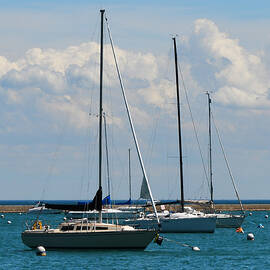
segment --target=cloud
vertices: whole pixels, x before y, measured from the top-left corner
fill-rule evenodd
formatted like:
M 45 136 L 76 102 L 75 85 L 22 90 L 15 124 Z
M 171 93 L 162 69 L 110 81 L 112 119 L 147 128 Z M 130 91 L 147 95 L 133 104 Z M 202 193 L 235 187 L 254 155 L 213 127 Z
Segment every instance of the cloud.
M 2 101 L 6 106 L 7 109 L 2 116 L 4 119 L 10 113 L 9 110 L 15 111 L 15 114 L 20 115 L 19 119 L 32 128 L 41 124 L 45 124 L 55 126 L 58 121 L 65 121 L 76 130 L 86 129 L 89 125 L 89 109 L 95 114 L 98 114 L 99 82 L 99 44 L 93 42 L 89 42 L 75 46 L 71 46 L 62 50 L 34 48 L 27 51 L 24 56 L 12 62 L 5 58 L 0 56 L 0 93 L 2 97 Z M 158 65 L 155 56 L 149 53 L 131 52 L 116 47 L 115 49 L 126 85 L 149 85 L 158 75 Z M 115 92 L 119 87 L 119 83 L 116 72 L 114 60 L 112 56 L 110 47 L 107 43 L 104 47 L 104 81 L 105 93 L 110 92 L 113 102 L 116 101 L 115 109 L 120 112 L 119 108 L 120 101 L 116 99 Z M 122 128 L 122 122 L 121 117 L 114 113 L 114 120 L 108 118 L 108 124 L 114 124 Z M 14 116 L 15 121 L 10 123 L 8 130 L 13 131 L 23 128 L 23 122 L 17 123 Z M 109 101 L 104 99 L 104 110 L 107 114 L 112 115 L 110 111 L 112 108 Z M 142 111 L 140 112 L 134 107 L 139 122 L 146 117 Z M 50 133 L 55 129 L 48 129 Z M 43 119 L 42 123 L 39 119 Z
M 269 73 L 261 58 L 261 55 L 256 55 L 249 52 L 243 47 L 240 45 L 238 40 L 230 38 L 226 33 L 221 32 L 215 23 L 206 19 L 200 19 L 195 21 L 195 27 L 194 32 L 200 42 L 200 45 L 204 52 L 207 63 L 216 68 L 215 77 L 218 88 L 215 94 L 215 100 L 225 105 L 232 105 L 238 107 L 262 109 L 270 109 L 269 94 L 270 84 Z

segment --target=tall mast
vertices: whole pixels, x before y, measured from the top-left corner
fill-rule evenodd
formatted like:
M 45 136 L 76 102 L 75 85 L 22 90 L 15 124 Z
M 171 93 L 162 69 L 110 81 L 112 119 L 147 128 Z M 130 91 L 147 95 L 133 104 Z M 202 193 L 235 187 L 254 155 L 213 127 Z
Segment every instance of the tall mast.
M 130 158 L 130 147 L 128 150 L 128 154 L 129 168 L 129 200 L 131 200 L 131 173 Z
M 179 84 L 178 73 L 178 67 L 177 54 L 176 39 L 177 38 L 173 37 L 174 51 L 175 61 L 175 65 L 176 83 L 177 103 L 177 108 L 178 112 L 177 117 L 178 115 L 178 126 L 179 152 L 179 159 L 180 167 L 179 165 L 180 173 L 180 177 L 181 195 L 181 209 L 183 213 L 184 211 L 184 192 L 183 173 L 183 163 L 182 148 L 181 131 L 180 104 Z
M 210 189 L 210 201 L 212 206 L 213 204 L 213 182 L 212 178 L 213 174 L 212 169 L 212 145 L 211 124 L 211 101 L 210 94 L 211 93 L 207 92 L 208 102 L 208 120 L 209 138 L 209 171 Z
M 102 127 L 103 107 L 102 100 L 103 80 L 103 26 L 104 14 L 105 10 L 103 8 L 101 11 L 100 9 L 101 19 L 101 27 L 100 46 L 100 101 L 99 99 L 100 104 L 99 113 L 99 189 L 102 189 Z M 99 222 L 102 222 L 102 212 L 100 209 L 99 214 Z

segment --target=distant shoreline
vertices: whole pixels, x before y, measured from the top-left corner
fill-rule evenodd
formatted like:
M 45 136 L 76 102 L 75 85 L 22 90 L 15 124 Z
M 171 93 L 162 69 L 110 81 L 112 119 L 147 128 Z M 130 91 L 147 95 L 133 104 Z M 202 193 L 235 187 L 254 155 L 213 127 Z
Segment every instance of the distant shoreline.
M 29 209 L 33 207 L 35 205 L 1 205 L 0 203 L 0 213 L 26 213 Z M 270 204 L 243 204 L 244 210 L 247 211 L 270 211 Z M 214 208 L 218 211 L 241 211 L 240 205 L 238 204 L 216 204 Z M 180 207 L 179 205 L 171 205 L 170 207 L 166 206 L 169 210 L 174 211 L 178 211 Z M 199 210 L 203 209 L 198 205 L 187 204 L 185 205 L 190 206 L 195 209 Z

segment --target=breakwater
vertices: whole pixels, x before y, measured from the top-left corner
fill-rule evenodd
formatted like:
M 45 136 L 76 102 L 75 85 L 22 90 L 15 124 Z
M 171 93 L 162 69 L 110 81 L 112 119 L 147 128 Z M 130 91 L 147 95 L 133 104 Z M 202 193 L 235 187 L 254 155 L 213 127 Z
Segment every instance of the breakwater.
M 33 205 L 0 205 L 0 213 L 24 213 L 28 211 L 29 209 L 33 207 Z M 243 204 L 244 210 L 249 211 L 270 211 L 270 204 Z M 240 205 L 236 204 L 216 204 L 215 206 L 215 210 L 218 211 L 239 211 L 241 210 Z M 179 203 L 174 205 L 170 205 L 170 206 L 166 205 L 165 208 L 166 209 L 170 211 L 174 211 L 175 212 L 180 211 L 180 207 Z M 185 206 L 189 206 L 197 210 L 203 210 L 203 207 L 199 205 L 187 204 Z M 147 210 L 151 211 L 151 207 L 150 206 Z M 157 209 L 160 210 L 160 206 L 158 206 Z

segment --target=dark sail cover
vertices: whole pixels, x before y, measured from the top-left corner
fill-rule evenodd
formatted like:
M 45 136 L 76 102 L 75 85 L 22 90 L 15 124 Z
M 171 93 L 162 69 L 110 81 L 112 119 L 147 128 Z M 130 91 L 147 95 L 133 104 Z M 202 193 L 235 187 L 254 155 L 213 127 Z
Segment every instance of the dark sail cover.
M 96 193 L 96 194 L 92 202 L 87 203 L 73 204 L 55 204 L 45 203 L 45 206 L 46 208 L 63 210 L 74 211 L 81 211 L 94 210 L 101 211 L 102 209 L 102 188 L 100 187 Z
M 115 203 L 115 205 L 131 205 L 131 199 L 127 200 L 129 201 Z

